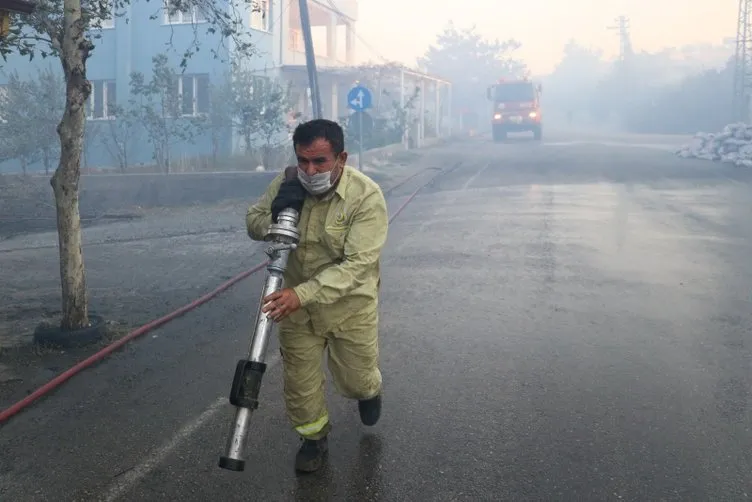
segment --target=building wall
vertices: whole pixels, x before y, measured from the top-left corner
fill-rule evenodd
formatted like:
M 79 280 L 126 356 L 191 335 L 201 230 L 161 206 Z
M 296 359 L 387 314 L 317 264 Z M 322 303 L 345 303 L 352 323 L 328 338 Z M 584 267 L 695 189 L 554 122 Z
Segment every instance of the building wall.
M 161 52 L 166 54 L 175 69 L 179 72 L 181 55 L 198 38 L 201 50 L 189 59 L 184 75 L 207 75 L 210 82 L 218 82 L 229 70 L 229 64 L 214 58 L 211 50 L 221 47 L 218 36 L 205 33 L 209 25 L 186 15 L 182 24 L 166 24 L 166 11 L 153 2 L 134 2 L 127 6 L 123 17 L 116 17 L 111 26 L 102 30 L 100 38 L 93 40 L 95 46 L 87 66 L 87 75 L 93 86 L 83 167 L 117 167 L 117 161 L 101 143 L 100 136 L 110 134 L 111 120 L 107 118 L 107 103 L 114 93 L 116 104 L 125 105 L 129 97 L 130 72 L 142 72 L 147 81 L 152 71 L 152 57 Z M 294 35 L 290 31 L 290 25 L 300 24 L 296 3 L 285 0 L 265 0 L 268 10 L 265 16 L 247 9 L 244 16 L 255 47 L 255 55 L 247 60 L 248 68 L 270 77 L 279 77 L 281 65 L 305 62 L 304 54 L 289 48 Z M 30 63 L 27 57 L 11 56 L 0 71 L 0 86 L 7 83 L 7 72 L 17 71 L 22 78 L 34 78 L 40 68 L 48 66 L 62 72 L 58 59 L 37 57 Z M 134 143 L 129 152 L 129 165 L 152 164 L 152 146 L 148 143 L 144 131 L 134 131 Z M 211 154 L 211 141 L 207 134 L 195 140 L 195 144 L 177 143 L 173 145 L 171 155 L 176 158 Z M 323 14 L 329 25 L 336 27 L 338 17 L 315 2 L 309 2 L 319 18 Z M 237 150 L 237 139 L 230 133 L 222 142 L 222 154 Z M 21 168 L 17 160 L 0 164 L 0 171 L 15 171 Z M 337 58 L 321 57 L 321 66 L 335 65 Z M 218 55 L 225 60 L 233 47 L 227 47 Z M 200 88 L 208 80 L 205 77 L 191 82 Z M 42 170 L 41 163 L 29 166 L 29 170 Z M 346 6 L 352 12 L 352 0 Z

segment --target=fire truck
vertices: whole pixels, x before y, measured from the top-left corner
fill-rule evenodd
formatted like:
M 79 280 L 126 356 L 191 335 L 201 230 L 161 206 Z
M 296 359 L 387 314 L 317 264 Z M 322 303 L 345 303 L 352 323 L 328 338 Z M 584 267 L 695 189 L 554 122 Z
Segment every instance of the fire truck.
M 532 132 L 536 140 L 542 139 L 542 122 L 540 100 L 542 89 L 540 84 L 536 85 L 527 78 L 510 80 L 500 79 L 497 83 L 488 87 L 487 92 L 487 98 L 493 103 L 491 124 L 493 141 L 505 140 L 509 132 Z

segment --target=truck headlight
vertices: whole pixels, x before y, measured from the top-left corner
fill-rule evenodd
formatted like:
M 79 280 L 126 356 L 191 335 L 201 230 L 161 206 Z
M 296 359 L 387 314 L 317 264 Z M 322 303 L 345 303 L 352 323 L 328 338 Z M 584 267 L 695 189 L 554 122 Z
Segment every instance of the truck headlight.
M 497 113 L 494 115 L 494 119 L 497 120 L 501 119 L 502 117 L 503 116 L 499 113 Z
M 537 117 L 537 113 L 533 111 L 534 112 L 530 112 L 529 115 L 530 118 L 535 118 Z

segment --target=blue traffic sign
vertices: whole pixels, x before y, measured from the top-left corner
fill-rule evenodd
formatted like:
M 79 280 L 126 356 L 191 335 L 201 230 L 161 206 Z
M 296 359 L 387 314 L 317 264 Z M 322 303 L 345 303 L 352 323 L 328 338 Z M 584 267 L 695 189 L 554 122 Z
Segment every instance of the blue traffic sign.
M 347 97 L 348 103 L 348 107 L 356 111 L 362 111 L 371 108 L 372 104 L 372 94 L 368 88 L 359 85 L 352 88 L 349 92 Z

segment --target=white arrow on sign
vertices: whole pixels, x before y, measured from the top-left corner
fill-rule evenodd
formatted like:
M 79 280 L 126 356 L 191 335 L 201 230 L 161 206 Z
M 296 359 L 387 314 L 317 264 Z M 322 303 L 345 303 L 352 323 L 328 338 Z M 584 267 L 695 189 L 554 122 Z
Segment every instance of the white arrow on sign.
M 353 99 L 351 102 L 352 105 L 358 107 L 356 108 L 361 108 L 363 107 L 363 103 L 364 93 L 362 90 L 359 90 L 357 94 L 357 98 Z

